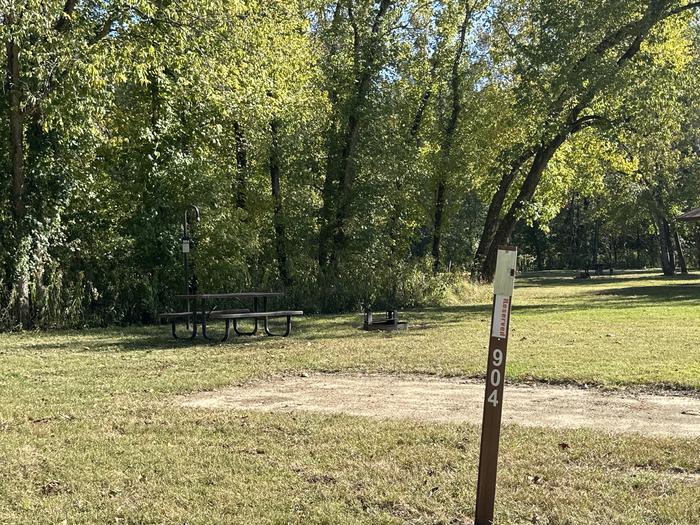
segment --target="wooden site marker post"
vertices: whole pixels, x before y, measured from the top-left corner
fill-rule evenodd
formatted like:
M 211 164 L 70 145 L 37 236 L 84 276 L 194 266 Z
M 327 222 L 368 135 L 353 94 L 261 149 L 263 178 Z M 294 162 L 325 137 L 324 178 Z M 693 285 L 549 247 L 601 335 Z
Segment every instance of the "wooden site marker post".
M 493 525 L 499 443 L 500 435 L 507 348 L 512 300 L 517 262 L 517 248 L 510 246 L 499 247 L 494 282 L 494 291 L 493 310 L 488 357 L 479 467 L 475 519 L 475 525 Z

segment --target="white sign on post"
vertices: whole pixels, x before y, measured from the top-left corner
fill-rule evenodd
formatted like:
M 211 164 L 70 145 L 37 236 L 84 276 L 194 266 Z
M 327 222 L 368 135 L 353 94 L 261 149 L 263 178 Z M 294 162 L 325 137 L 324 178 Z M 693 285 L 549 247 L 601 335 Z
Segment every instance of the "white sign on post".
M 492 323 L 492 331 L 491 336 L 500 339 L 506 339 L 508 335 L 508 325 L 511 303 L 514 289 L 515 271 L 517 264 L 517 250 L 499 250 L 498 253 L 496 269 L 494 277 L 494 293 L 495 297 L 494 306 L 494 313 Z
M 184 239 L 182 242 L 182 252 L 185 253 L 190 253 L 190 240 L 188 239 Z

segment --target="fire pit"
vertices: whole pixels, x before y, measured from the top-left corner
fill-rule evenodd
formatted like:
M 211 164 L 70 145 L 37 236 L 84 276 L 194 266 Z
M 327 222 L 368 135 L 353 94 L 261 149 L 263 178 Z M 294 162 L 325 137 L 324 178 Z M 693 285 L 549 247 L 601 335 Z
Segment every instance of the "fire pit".
M 378 330 L 383 330 L 387 331 L 392 330 L 406 330 L 408 327 L 408 323 L 399 321 L 398 312 L 391 310 L 387 312 L 385 317 L 376 319 L 371 311 L 366 310 L 364 316 L 363 329 L 367 331 Z

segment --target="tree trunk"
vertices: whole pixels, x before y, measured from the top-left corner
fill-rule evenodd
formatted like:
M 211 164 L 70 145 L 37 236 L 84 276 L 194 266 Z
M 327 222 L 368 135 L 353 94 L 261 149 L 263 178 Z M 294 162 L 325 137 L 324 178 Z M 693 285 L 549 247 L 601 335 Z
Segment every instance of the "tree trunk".
M 539 225 L 535 224 L 531 229 L 532 235 L 533 246 L 535 250 L 535 254 L 536 260 L 535 259 L 536 269 L 540 271 L 544 270 L 544 262 L 543 257 L 542 244 L 540 238 L 540 232 Z
M 27 327 L 29 320 L 29 308 L 30 304 L 29 291 L 29 276 L 27 264 L 21 262 L 26 254 L 22 254 L 25 231 L 26 201 L 25 199 L 24 118 L 22 107 L 21 75 L 19 53 L 19 46 L 15 41 L 11 40 L 6 43 L 7 61 L 6 79 L 9 122 L 9 155 L 11 167 L 11 190 L 13 226 L 12 237 L 13 245 L 7 256 L 11 259 L 9 266 L 10 270 L 8 277 L 10 288 L 14 290 L 15 298 L 14 310 L 17 324 L 22 327 Z
M 270 154 L 269 160 L 270 164 L 271 185 L 273 201 L 273 222 L 275 233 L 275 245 L 278 269 L 281 280 L 285 287 L 289 287 L 291 283 L 290 273 L 288 267 L 288 261 L 286 249 L 286 233 L 283 215 L 283 203 L 280 185 L 281 172 L 280 161 L 279 130 L 280 125 L 278 120 L 274 118 L 270 124 L 271 139 Z
M 668 223 L 659 204 L 655 199 L 652 192 L 648 191 L 648 197 L 649 207 L 653 218 L 656 225 L 659 251 L 660 261 L 662 271 L 665 276 L 673 276 L 675 273 L 675 268 L 672 259 L 673 246 Z
M 688 274 L 687 263 L 683 251 L 681 240 L 677 230 L 674 230 L 674 236 L 675 246 L 677 251 L 678 257 L 679 266 L 681 274 L 686 275 Z
M 234 124 L 234 130 L 236 153 L 236 180 L 237 184 L 236 191 L 236 208 L 240 209 L 244 209 L 246 205 L 247 195 L 247 173 L 248 169 L 247 148 L 247 142 L 242 128 L 237 120 Z
M 433 268 L 435 272 L 439 271 L 441 266 L 441 261 L 440 257 L 444 210 L 445 206 L 445 196 L 446 186 L 445 181 L 442 179 L 438 182 L 433 223 L 433 241 L 432 246 Z
M 664 276 L 673 276 L 675 273 L 675 269 L 671 261 L 671 252 L 672 248 L 670 236 L 668 231 L 663 224 L 663 220 L 661 220 L 658 226 L 659 237 L 660 259 L 662 269 Z
M 457 126 L 462 109 L 461 100 L 461 77 L 460 68 L 465 46 L 467 32 L 471 15 L 469 0 L 464 0 L 464 17 L 459 30 L 458 42 L 452 64 L 451 79 L 451 112 L 445 128 L 443 143 L 441 148 L 442 164 L 439 169 L 434 210 L 433 225 L 433 240 L 432 251 L 434 271 L 439 271 L 441 267 L 441 242 L 444 224 L 447 189 L 447 182 L 446 173 L 449 169 L 449 165 L 452 154 L 452 147 Z
M 542 176 L 549 162 L 566 138 L 569 133 L 561 133 L 537 151 L 529 172 L 522 185 L 519 193 L 506 215 L 501 221 L 481 267 L 481 279 L 492 280 L 495 270 L 498 247 L 508 243 L 519 218 L 520 213 L 526 204 L 532 200 Z
M 347 118 L 344 122 L 344 130 L 341 147 L 336 149 L 333 136 L 329 142 L 328 166 L 323 191 L 323 202 L 319 235 L 319 267 L 323 273 L 337 262 L 338 253 L 344 250 L 347 238 L 345 230 L 350 215 L 355 177 L 357 171 L 356 155 L 360 137 L 360 129 L 365 102 L 370 89 L 372 80 L 378 71 L 377 63 L 380 47 L 378 40 L 382 22 L 393 0 L 381 0 L 374 17 L 368 42 L 362 43 L 353 11 L 353 1 L 348 2 L 348 17 L 353 30 L 354 63 L 355 77 L 353 93 L 347 109 Z
M 696 254 L 696 268 L 700 269 L 700 225 L 698 225 L 695 230 L 695 234 Z
M 494 237 L 498 229 L 500 219 L 500 215 L 509 190 L 517 175 L 524 164 L 532 157 L 533 153 L 528 150 L 518 156 L 510 165 L 508 170 L 501 178 L 496 192 L 490 202 L 479 243 L 474 258 L 472 270 L 472 279 L 483 278 L 481 274 L 481 269 L 489 250 Z
M 671 269 L 671 273 L 665 275 L 674 275 L 676 266 L 675 259 L 675 255 L 673 241 L 670 226 L 666 217 L 663 212 L 660 216 L 661 218 L 663 243 L 668 254 L 668 261 Z
M 13 217 L 17 225 L 23 221 L 25 214 L 25 185 L 24 162 L 24 118 L 21 106 L 22 96 L 21 92 L 20 79 L 19 46 L 13 41 L 8 41 L 7 46 L 7 78 L 9 114 L 10 148 L 10 155 L 12 178 L 12 204 Z
M 593 242 L 593 264 L 594 268 L 597 268 L 599 261 L 599 240 L 600 224 L 597 220 L 594 227 Z

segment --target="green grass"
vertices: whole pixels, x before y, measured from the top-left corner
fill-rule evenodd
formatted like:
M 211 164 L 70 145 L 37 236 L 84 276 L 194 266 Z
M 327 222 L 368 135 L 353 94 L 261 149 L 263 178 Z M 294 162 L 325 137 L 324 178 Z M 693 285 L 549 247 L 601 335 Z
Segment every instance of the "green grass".
M 293 337 L 286 339 L 243 339 L 224 345 L 180 344 L 168 339 L 167 327 L 159 327 L 0 335 L 0 523 L 198 523 L 465 523 L 472 516 L 478 449 L 478 428 L 470 425 L 443 425 L 310 414 L 270 414 L 201 411 L 175 407 L 173 396 L 280 374 L 311 372 L 361 371 L 479 377 L 484 372 L 490 305 L 470 305 L 406 313 L 413 326 L 408 333 L 383 334 L 358 332 L 359 315 L 308 318 L 296 323 Z M 508 379 L 584 383 L 609 388 L 678 389 L 700 396 L 700 277 L 660 279 L 650 272 L 578 281 L 550 272 L 518 280 L 508 362 Z M 592 430 L 567 431 L 513 427 L 504 429 L 497 506 L 497 523 L 584 524 L 700 524 L 700 442 L 692 440 L 605 435 Z

